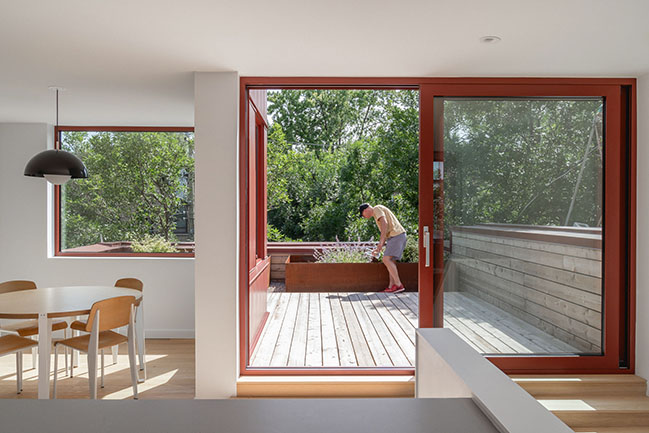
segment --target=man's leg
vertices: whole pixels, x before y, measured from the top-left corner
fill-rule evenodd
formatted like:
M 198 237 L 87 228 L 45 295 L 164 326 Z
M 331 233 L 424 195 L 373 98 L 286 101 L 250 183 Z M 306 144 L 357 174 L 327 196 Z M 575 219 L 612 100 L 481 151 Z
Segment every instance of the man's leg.
M 402 286 L 401 280 L 400 280 L 397 267 L 394 258 L 391 256 L 387 256 L 383 255 L 383 262 L 389 272 L 391 283 L 400 287 Z

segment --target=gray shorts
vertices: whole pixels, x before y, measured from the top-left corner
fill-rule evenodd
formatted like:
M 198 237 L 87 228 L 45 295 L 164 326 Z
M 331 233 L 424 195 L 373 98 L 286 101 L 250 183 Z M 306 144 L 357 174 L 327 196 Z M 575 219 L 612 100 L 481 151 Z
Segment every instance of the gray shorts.
M 384 256 L 390 256 L 396 259 L 396 260 L 400 260 L 403 254 L 406 244 L 407 238 L 405 232 L 398 235 L 387 239 L 386 242 L 386 246 L 384 252 Z

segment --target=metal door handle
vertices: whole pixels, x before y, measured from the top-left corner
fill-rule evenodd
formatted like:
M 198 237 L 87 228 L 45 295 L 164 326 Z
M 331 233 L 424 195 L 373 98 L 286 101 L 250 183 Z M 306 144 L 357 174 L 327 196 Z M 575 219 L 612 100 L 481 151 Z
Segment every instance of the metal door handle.
M 424 225 L 423 230 L 424 231 L 423 238 L 423 244 L 425 251 L 425 267 L 430 267 L 430 236 L 429 227 Z

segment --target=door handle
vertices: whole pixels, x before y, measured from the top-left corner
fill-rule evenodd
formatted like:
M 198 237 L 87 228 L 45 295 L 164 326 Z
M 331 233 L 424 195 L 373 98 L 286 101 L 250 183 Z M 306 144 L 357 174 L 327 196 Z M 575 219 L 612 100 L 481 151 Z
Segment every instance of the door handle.
M 423 244 L 425 251 L 425 267 L 430 267 L 430 236 L 429 227 L 424 225 L 423 230 Z

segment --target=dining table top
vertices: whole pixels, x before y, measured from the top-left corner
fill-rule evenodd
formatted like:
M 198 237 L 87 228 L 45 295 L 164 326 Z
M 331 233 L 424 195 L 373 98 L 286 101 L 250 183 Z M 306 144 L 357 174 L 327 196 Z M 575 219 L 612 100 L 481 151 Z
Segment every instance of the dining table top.
M 142 296 L 142 292 L 133 289 L 111 286 L 61 286 L 59 287 L 47 287 L 28 290 L 16 291 L 0 294 L 0 318 L 9 319 L 29 319 L 38 318 L 40 314 L 47 314 L 47 318 L 67 317 L 88 314 L 94 303 L 109 298 L 121 296 L 134 296 L 138 301 Z

